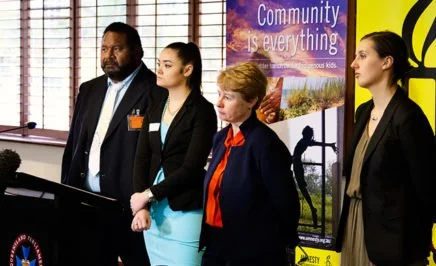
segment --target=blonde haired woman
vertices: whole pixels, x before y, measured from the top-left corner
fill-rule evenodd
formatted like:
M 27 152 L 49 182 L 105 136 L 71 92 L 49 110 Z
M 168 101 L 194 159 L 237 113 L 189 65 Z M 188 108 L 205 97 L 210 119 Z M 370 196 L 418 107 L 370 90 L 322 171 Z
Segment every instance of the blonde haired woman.
M 256 110 L 265 94 L 267 81 L 261 70 L 253 63 L 242 63 L 222 71 L 218 78 L 218 96 L 217 106 L 220 119 L 230 124 L 219 132 L 214 139 L 212 158 L 205 179 L 204 216 L 200 243 L 200 247 L 207 246 L 202 261 L 202 266 L 229 265 L 286 265 L 285 247 L 294 247 L 298 240 L 296 229 L 299 217 L 299 205 L 298 196 L 290 168 L 291 156 L 286 146 L 269 127 L 257 119 Z

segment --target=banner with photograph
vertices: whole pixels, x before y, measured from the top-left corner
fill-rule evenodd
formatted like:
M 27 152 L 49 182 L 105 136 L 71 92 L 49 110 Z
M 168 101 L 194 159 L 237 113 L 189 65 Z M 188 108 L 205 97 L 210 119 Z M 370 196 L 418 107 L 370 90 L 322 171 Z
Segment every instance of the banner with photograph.
M 347 0 L 309 0 L 305 1 L 289 0 L 274 0 L 270 1 L 256 0 L 227 0 L 226 65 L 250 61 L 257 63 L 268 77 L 269 85 L 267 93 L 257 113 L 260 120 L 270 125 L 285 143 L 293 156 L 292 166 L 300 194 L 301 212 L 299 233 L 302 245 L 330 249 L 334 246 L 334 232 L 338 222 L 340 211 L 340 196 L 339 189 L 342 155 L 344 120 L 345 74 L 346 63 L 345 56 L 347 9 Z

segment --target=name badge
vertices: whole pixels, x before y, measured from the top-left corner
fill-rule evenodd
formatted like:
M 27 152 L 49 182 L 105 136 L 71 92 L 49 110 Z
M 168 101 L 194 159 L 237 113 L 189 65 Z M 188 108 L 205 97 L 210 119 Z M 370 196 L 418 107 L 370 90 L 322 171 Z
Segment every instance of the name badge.
M 139 114 L 140 110 L 138 109 L 136 109 L 132 111 L 132 114 L 128 115 L 127 116 L 128 131 L 140 131 L 140 130 L 142 127 L 144 116 Z
M 150 123 L 149 126 L 149 132 L 158 131 L 160 126 L 160 123 Z

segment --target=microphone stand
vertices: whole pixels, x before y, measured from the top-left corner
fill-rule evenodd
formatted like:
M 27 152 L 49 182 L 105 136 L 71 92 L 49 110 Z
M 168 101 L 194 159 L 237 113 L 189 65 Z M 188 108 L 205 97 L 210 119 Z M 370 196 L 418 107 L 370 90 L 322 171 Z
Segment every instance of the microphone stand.
M 0 133 L 4 133 L 6 132 L 13 131 L 26 128 L 28 129 L 32 129 L 35 128 L 36 124 L 37 123 L 31 122 L 27 123 L 27 124 L 23 126 L 15 127 L 3 130 L 0 130 Z

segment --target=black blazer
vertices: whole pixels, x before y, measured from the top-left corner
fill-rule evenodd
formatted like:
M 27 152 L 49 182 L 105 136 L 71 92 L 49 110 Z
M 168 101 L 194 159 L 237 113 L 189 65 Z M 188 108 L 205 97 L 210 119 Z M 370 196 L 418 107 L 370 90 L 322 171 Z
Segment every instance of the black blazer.
M 431 215 L 434 209 L 433 186 L 435 177 L 434 166 L 435 162 L 432 158 L 433 148 L 433 132 L 427 119 L 419 106 L 407 97 L 399 87 L 388 105 L 378 125 L 369 142 L 364 158 L 360 180 L 361 185 L 364 231 L 364 238 L 370 260 L 377 265 L 404 265 L 428 257 L 432 225 Z M 344 163 L 344 173 L 348 186 L 354 152 L 361 135 L 365 132 L 373 105 L 371 100 L 359 106 L 356 112 L 356 121 L 351 144 Z M 342 213 L 338 233 L 336 250 L 340 251 L 342 247 L 343 235 L 349 209 L 350 199 L 345 193 Z
M 133 191 L 133 164 L 139 131 L 128 131 L 127 120 L 127 115 L 138 109 L 140 110 L 140 114 L 144 114 L 149 101 L 158 101 L 166 97 L 167 91 L 156 86 L 156 75 L 143 64 L 127 90 L 123 98 L 113 116 L 101 148 L 100 179 L 101 194 L 118 199 L 124 204 L 128 204 Z M 80 90 L 75 107 L 69 134 L 62 160 L 62 183 L 83 188 L 88 169 L 89 151 L 97 124 L 101 108 L 107 89 L 107 76 L 104 75 L 84 83 L 80 86 Z
M 192 91 L 174 118 L 168 130 L 164 146 L 161 142 L 160 125 L 166 99 L 152 105 L 148 108 L 138 142 L 134 171 L 134 188 L 136 192 L 143 191 L 150 187 L 156 200 L 168 199 L 171 210 L 187 210 L 202 209 L 202 187 L 207 159 L 211 149 L 213 136 L 217 130 L 217 118 L 213 105 L 202 96 L 199 91 Z M 158 172 L 163 166 L 165 180 L 156 185 L 152 186 Z
M 289 151 L 273 130 L 258 120 L 254 112 L 240 127 L 245 139 L 244 145 L 232 147 L 221 182 L 219 198 L 223 225 L 222 232 L 222 241 L 228 251 L 230 261 L 249 263 L 246 261 L 263 261 L 268 258 L 278 259 L 285 256 L 285 247 L 295 247 L 298 243 L 297 228 L 300 215 L 300 205 L 296 188 L 291 169 L 291 155 Z M 224 144 L 230 125 L 217 133 L 214 139 L 213 154 L 206 176 L 204 184 L 205 193 L 203 201 L 206 207 L 207 192 L 211 179 L 226 150 Z M 204 214 L 200 239 L 200 248 L 211 245 L 210 233 L 205 223 L 205 216 Z

